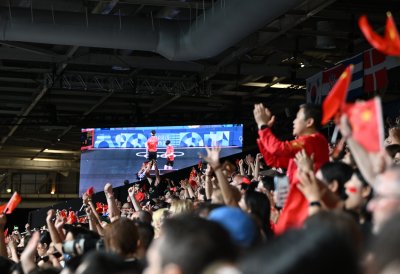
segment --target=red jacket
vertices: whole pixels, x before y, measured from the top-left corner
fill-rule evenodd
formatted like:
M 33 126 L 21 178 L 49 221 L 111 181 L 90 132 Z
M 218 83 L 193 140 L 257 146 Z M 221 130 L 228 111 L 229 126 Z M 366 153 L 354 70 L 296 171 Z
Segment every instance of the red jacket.
M 319 169 L 323 164 L 329 161 L 329 154 L 328 143 L 326 139 L 321 133 L 317 133 L 309 135 L 303 135 L 292 141 L 280 141 L 269 128 L 259 131 L 259 138 L 257 142 L 264 159 L 269 166 L 275 167 L 279 167 L 287 169 L 287 173 L 290 185 L 289 193 L 281 215 L 276 226 L 275 233 L 280 234 L 290 227 L 301 227 L 308 214 L 308 202 L 303 195 L 297 188 L 296 185 L 299 181 L 297 177 L 297 166 L 294 160 L 295 154 L 304 148 L 308 156 L 314 155 L 315 171 Z

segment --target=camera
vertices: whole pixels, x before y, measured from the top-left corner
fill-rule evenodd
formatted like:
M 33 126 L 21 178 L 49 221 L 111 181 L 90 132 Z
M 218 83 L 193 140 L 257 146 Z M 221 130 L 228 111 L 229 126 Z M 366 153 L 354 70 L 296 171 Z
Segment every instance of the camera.
M 84 236 L 71 241 L 65 241 L 62 246 L 63 253 L 65 253 L 74 256 L 81 255 L 91 250 L 100 250 L 104 248 L 104 243 L 103 239 L 97 239 L 89 238 Z

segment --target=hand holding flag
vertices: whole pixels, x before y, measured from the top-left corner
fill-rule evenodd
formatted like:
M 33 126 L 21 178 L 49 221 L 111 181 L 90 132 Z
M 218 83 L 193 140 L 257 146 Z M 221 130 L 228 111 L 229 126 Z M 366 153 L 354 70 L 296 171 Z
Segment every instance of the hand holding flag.
M 380 97 L 376 97 L 367 101 L 359 102 L 352 104 L 347 104 L 345 108 L 344 112 L 347 116 L 352 129 L 351 130 L 351 134 L 352 138 L 360 144 L 366 150 L 370 152 L 378 152 L 382 150 L 384 141 L 384 133 L 382 113 Z
M 3 214 L 11 214 L 21 201 L 21 198 L 17 192 L 14 192 L 13 196 L 12 196 L 7 204 L 3 210 Z
M 92 185 L 90 188 L 89 187 L 85 193 L 86 195 L 87 193 L 87 196 L 91 197 L 94 193 L 94 188 Z

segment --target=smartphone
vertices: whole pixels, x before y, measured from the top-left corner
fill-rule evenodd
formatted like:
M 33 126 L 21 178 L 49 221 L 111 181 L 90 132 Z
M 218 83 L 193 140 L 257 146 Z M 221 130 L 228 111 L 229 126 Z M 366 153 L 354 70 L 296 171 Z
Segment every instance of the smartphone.
M 274 184 L 275 188 L 274 195 L 276 206 L 276 207 L 281 208 L 283 207 L 286 201 L 288 194 L 289 190 L 289 186 L 288 177 L 285 175 L 276 175 L 278 176 L 274 176 Z

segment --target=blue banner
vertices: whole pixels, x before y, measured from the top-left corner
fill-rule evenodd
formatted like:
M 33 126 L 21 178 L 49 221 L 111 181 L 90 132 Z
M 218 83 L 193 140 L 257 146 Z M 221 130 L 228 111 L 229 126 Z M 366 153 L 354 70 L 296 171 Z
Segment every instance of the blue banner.
M 108 148 L 118 149 L 135 148 L 145 148 L 146 141 L 151 135 L 151 131 L 155 129 L 159 148 L 166 148 L 165 141 L 169 139 L 171 143 L 175 148 L 194 147 L 200 147 L 216 145 L 223 147 L 242 147 L 243 124 L 225 124 L 223 125 L 206 125 L 184 126 L 147 127 L 110 128 L 96 128 L 92 129 L 94 133 L 93 140 L 94 143 L 93 148 L 97 149 Z M 83 128 L 82 132 L 89 130 Z

